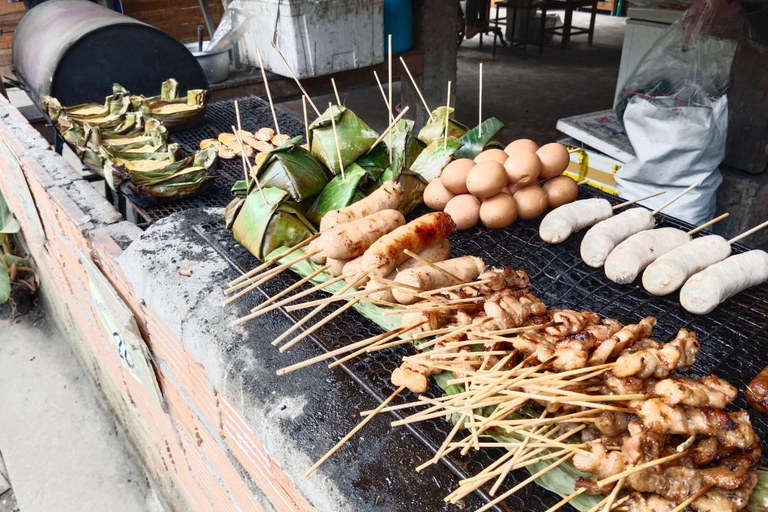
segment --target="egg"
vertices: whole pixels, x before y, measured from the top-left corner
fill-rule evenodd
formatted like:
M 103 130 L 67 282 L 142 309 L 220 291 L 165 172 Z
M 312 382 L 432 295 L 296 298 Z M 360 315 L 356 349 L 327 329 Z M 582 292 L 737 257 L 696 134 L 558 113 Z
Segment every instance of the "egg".
M 510 196 L 502 192 L 490 198 L 483 200 L 479 210 L 479 216 L 482 223 L 489 228 L 494 229 L 504 228 L 512 224 L 517 217 L 517 206 L 515 200 Z
M 485 160 L 475 165 L 469 172 L 467 176 L 466 185 L 469 192 L 476 197 L 481 199 L 493 196 L 499 193 L 508 183 L 508 177 L 505 169 L 503 165 L 494 160 Z
M 532 184 L 537 181 L 542 169 L 542 165 L 538 156 L 534 153 L 518 151 L 509 156 L 504 165 L 510 183 L 524 187 Z
M 569 164 L 570 158 L 567 149 L 562 145 L 558 143 L 551 143 L 543 146 L 536 151 L 541 161 L 542 165 L 541 178 L 552 178 L 563 173 Z
M 452 161 L 446 166 L 441 175 L 440 180 L 446 190 L 454 194 L 464 194 L 468 192 L 466 185 L 467 175 L 475 164 L 473 160 L 464 158 Z
M 514 184 L 510 184 L 506 189 L 509 195 L 514 196 L 515 193 L 523 187 L 518 186 L 520 185 Z
M 423 193 L 423 198 L 424 202 L 431 210 L 442 211 L 446 205 L 454 196 L 456 195 L 445 189 L 440 179 L 436 179 L 428 184 Z
M 474 161 L 478 163 L 489 160 L 495 161 L 503 165 L 506 160 L 508 156 L 503 150 L 496 148 L 492 148 L 484 151 L 475 157 Z
M 547 194 L 549 206 L 553 208 L 572 202 L 577 198 L 579 190 L 577 182 L 568 176 L 560 175 L 547 181 L 542 188 Z
M 512 142 L 506 146 L 504 150 L 507 154 L 511 155 L 512 153 L 520 151 L 524 152 L 535 153 L 540 147 L 533 141 L 529 139 L 519 139 Z
M 454 197 L 446 205 L 444 211 L 450 215 L 456 225 L 458 230 L 465 230 L 470 228 L 477 224 L 479 217 L 480 201 L 470 194 L 462 194 Z
M 514 198 L 517 205 L 518 217 L 527 220 L 539 217 L 547 209 L 548 203 L 547 193 L 540 186 L 530 186 L 520 189 L 515 193 Z

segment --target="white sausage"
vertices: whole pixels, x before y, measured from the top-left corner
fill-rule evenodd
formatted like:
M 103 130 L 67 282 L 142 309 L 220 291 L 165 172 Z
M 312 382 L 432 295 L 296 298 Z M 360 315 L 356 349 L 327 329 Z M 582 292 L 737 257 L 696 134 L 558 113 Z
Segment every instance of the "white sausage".
M 386 182 L 368 196 L 344 208 L 327 212 L 322 218 L 320 224 L 320 231 L 324 231 L 338 225 L 356 220 L 386 209 L 398 209 L 404 197 L 405 192 L 400 184 L 393 181 Z
M 605 199 L 596 198 L 577 201 L 563 205 L 553 210 L 544 217 L 539 227 L 540 237 L 546 242 L 555 244 L 563 242 L 574 232 L 592 225 L 613 215 L 611 203 Z
M 587 265 L 596 268 L 601 267 L 612 250 L 621 242 L 636 233 L 655 228 L 655 219 L 651 212 L 644 208 L 633 208 L 601 221 L 588 230 L 583 239 L 580 248 L 581 257 Z
M 634 234 L 620 244 L 610 253 L 605 262 L 605 274 L 612 281 L 619 284 L 627 284 L 633 282 L 646 267 L 661 255 L 691 240 L 691 238 L 686 232 L 676 228 L 667 227 L 649 230 Z
M 397 228 L 405 225 L 405 218 L 399 211 L 391 209 L 383 210 L 353 221 L 338 225 L 328 230 L 321 232 L 321 236 L 313 242 L 326 258 L 347 260 L 362 255 L 372 245 L 383 236 L 393 231 Z
M 351 260 L 342 260 L 330 258 L 327 258 L 326 263 L 331 266 L 325 271 L 329 274 L 334 277 L 342 275 L 344 266 Z
M 419 266 L 398 273 L 395 279 L 396 282 L 419 288 L 424 291 L 433 290 L 458 283 L 454 279 L 429 266 Z M 437 266 L 455 275 L 464 282 L 474 281 L 487 267 L 481 258 L 473 256 L 464 256 L 436 263 Z M 403 288 L 394 288 L 392 291 L 395 299 L 402 304 L 411 304 L 420 300 L 413 292 Z
M 702 315 L 708 313 L 725 300 L 746 289 L 759 284 L 768 280 L 768 253 L 761 250 L 752 250 L 745 253 L 734 255 L 692 276 L 683 286 L 680 293 L 680 304 L 689 312 Z
M 649 292 L 655 295 L 662 296 L 673 292 L 680 288 L 688 278 L 713 264 L 723 260 L 731 254 L 731 246 L 727 240 L 717 235 L 709 235 L 695 239 L 676 248 L 661 256 L 646 269 L 642 277 L 643 286 Z

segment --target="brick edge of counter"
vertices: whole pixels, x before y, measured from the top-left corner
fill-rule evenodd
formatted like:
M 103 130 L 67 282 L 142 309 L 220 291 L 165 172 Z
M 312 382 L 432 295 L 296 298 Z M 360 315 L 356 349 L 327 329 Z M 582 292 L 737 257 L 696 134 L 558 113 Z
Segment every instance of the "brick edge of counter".
M 207 381 L 205 370 L 154 313 L 141 302 L 115 259 L 143 232 L 133 224 L 126 222 L 102 196 L 59 156 L 16 109 L 0 97 L 0 189 L 21 224 L 24 242 L 41 276 L 41 296 L 50 315 L 68 339 L 104 405 L 112 411 L 120 430 L 128 439 L 167 509 L 219 512 L 269 509 L 308 512 L 313 510 L 261 444 L 234 405 Z M 110 287 L 131 312 L 141 337 L 148 347 L 164 401 L 159 405 L 153 394 L 126 368 L 101 320 L 91 291 L 86 263 L 98 269 Z M 157 351 L 180 362 L 185 371 L 172 374 L 155 363 Z M 225 412 L 242 426 L 237 440 L 227 435 L 220 419 Z

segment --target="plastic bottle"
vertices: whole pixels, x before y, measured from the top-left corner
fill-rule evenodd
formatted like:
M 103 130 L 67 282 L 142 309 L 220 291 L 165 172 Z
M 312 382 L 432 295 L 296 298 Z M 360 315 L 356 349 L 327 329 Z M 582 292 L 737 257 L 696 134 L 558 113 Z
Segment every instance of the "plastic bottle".
M 412 0 L 384 0 L 384 35 L 385 39 L 384 44 L 385 54 L 387 51 L 387 35 L 392 34 L 392 49 L 394 54 L 405 52 L 411 48 L 412 42 L 411 38 L 412 28 Z

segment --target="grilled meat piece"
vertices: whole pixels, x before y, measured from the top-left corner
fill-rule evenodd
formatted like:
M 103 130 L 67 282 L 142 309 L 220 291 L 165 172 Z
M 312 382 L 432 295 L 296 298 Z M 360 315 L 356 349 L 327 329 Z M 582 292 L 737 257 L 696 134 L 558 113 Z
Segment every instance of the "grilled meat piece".
M 692 366 L 699 348 L 699 342 L 694 333 L 685 329 L 680 329 L 675 339 L 661 346 L 652 340 L 645 339 L 631 348 L 624 351 L 618 359 L 616 365 L 611 372 L 618 377 L 626 377 L 635 376 L 639 378 L 647 378 L 652 376 L 656 378 L 665 378 L 672 370 Z
M 645 317 L 637 324 L 632 324 L 625 326 L 619 330 L 609 338 L 596 346 L 589 360 L 589 365 L 597 365 L 605 363 L 611 358 L 618 356 L 621 352 L 632 345 L 637 341 L 641 339 L 646 338 L 650 335 L 657 320 L 653 317 Z
M 746 388 L 745 393 L 746 399 L 750 406 L 763 413 L 768 413 L 768 367 L 766 367 L 757 374 L 749 383 Z
M 683 377 L 663 379 L 648 388 L 651 393 L 659 395 L 669 405 L 683 405 L 701 407 L 711 407 L 719 409 L 725 408 L 736 396 L 738 392 L 736 388 L 724 380 L 712 375 L 708 375 L 699 379 L 692 379 Z

